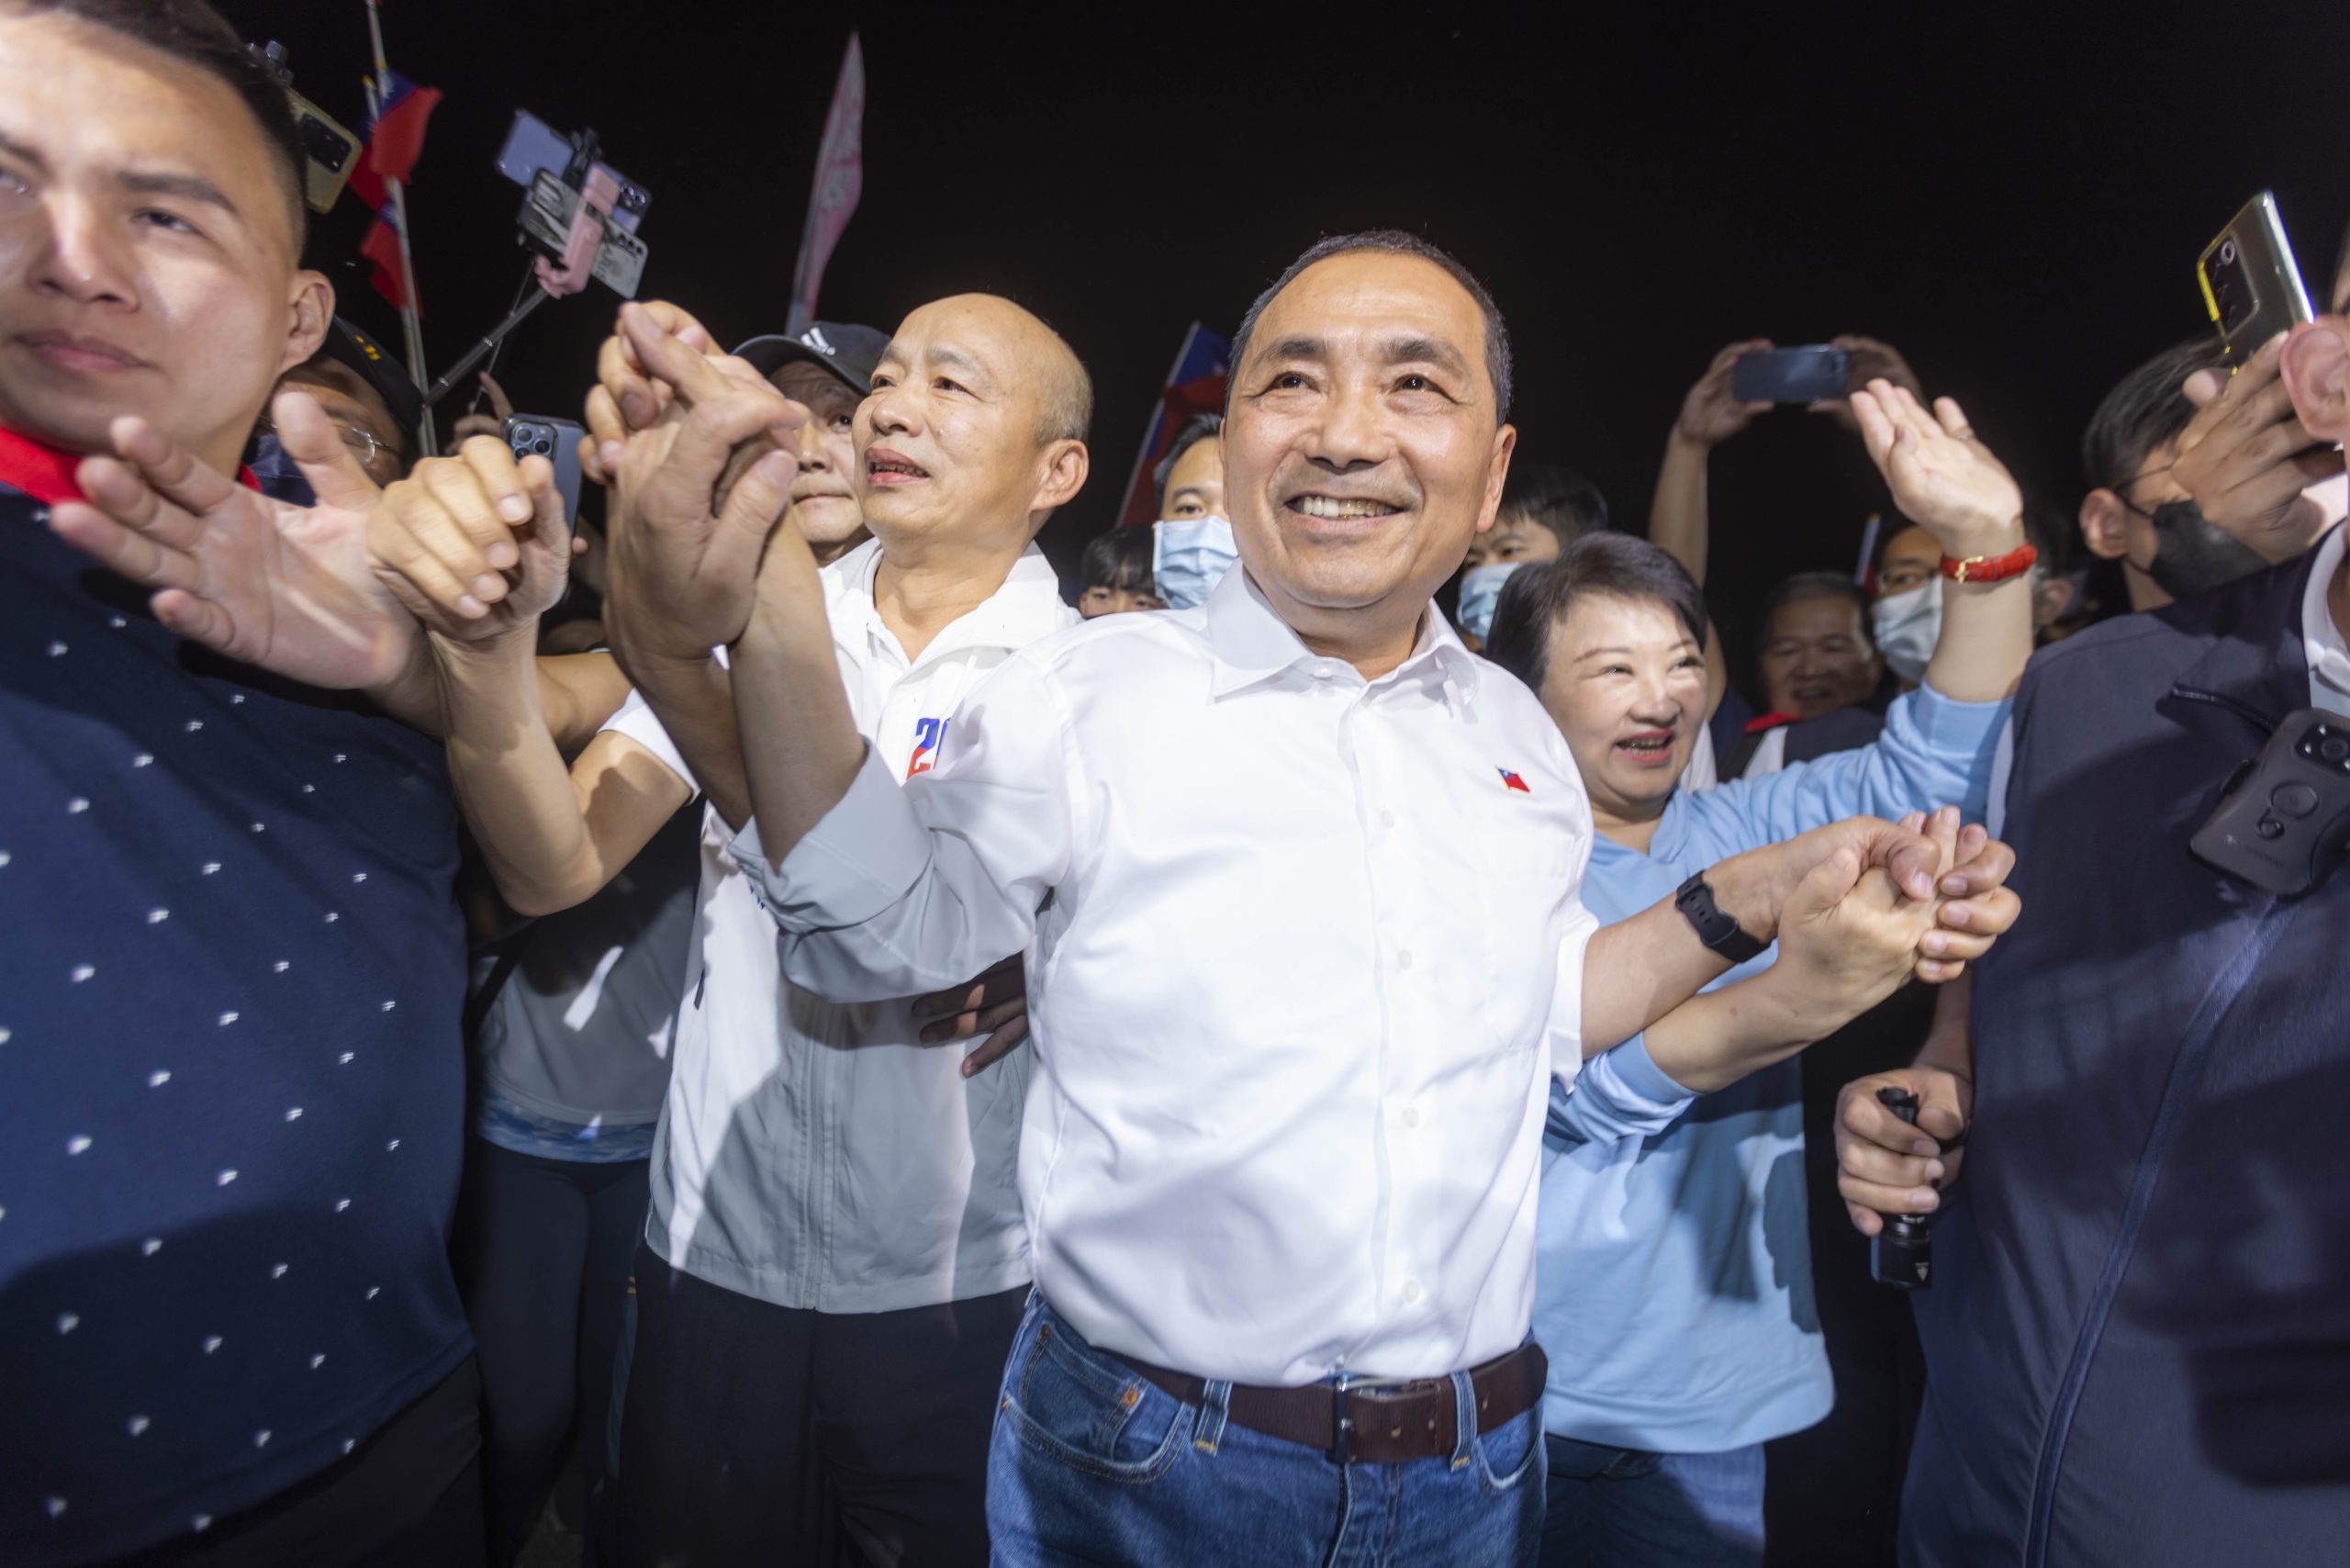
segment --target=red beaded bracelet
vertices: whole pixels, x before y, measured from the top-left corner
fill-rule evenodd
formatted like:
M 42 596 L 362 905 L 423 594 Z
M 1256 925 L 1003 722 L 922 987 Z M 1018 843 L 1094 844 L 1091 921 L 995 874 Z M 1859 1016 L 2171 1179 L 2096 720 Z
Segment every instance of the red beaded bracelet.
M 1960 559 L 1943 555 L 1939 566 L 1943 577 L 1961 583 L 1976 584 L 2000 581 L 2024 574 L 2036 563 L 2038 552 L 2033 545 L 2027 543 L 2013 551 L 1998 556 Z

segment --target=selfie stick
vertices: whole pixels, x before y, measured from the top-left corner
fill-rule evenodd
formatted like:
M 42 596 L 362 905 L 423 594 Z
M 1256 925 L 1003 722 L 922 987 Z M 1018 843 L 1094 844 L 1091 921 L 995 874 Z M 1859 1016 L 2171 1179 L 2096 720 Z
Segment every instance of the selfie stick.
M 425 392 L 425 400 L 428 408 L 441 399 L 459 382 L 470 375 L 498 346 L 512 331 L 542 304 L 554 296 L 543 287 L 534 287 L 519 306 L 480 340 Z

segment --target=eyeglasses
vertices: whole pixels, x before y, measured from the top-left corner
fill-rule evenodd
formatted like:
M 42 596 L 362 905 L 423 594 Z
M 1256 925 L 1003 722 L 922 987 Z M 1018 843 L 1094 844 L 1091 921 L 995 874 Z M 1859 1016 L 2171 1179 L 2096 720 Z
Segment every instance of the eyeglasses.
M 372 467 L 379 453 L 385 454 L 391 461 L 397 463 L 397 450 L 379 440 L 371 432 L 360 427 L 339 421 L 330 421 L 341 442 L 352 454 L 363 468 Z M 257 434 L 279 435 L 273 420 L 264 417 L 257 425 Z

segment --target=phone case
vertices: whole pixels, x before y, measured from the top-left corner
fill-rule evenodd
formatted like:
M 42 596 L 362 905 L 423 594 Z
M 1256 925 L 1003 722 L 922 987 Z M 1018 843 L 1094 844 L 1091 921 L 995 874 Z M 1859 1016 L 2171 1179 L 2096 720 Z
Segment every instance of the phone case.
M 2193 854 L 2207 864 L 2280 896 L 2296 897 L 2314 888 L 2340 864 L 2350 832 L 2350 722 L 2314 708 L 2289 715 L 2255 760 L 2240 769 L 2213 814 L 2190 842 Z
M 2208 310 L 2221 337 L 2232 374 L 2275 335 L 2313 319 L 2311 308 L 2272 194 L 2265 190 L 2249 202 L 2206 248 L 2198 262 L 2198 278 Z
M 1738 400 L 1804 404 L 1845 396 L 1850 360 L 1845 352 L 1828 344 L 1752 352 L 1740 357 L 1733 367 L 1731 391 Z

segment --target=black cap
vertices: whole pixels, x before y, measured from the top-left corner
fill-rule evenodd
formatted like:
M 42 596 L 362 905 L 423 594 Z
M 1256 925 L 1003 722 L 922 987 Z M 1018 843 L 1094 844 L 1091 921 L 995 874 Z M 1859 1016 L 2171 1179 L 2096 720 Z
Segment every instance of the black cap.
M 424 410 L 423 395 L 400 362 L 367 334 L 343 318 L 336 316 L 318 354 L 350 367 L 380 395 L 407 438 L 413 442 Z
M 888 348 L 888 335 L 866 325 L 819 321 L 811 324 L 796 336 L 770 335 L 750 339 L 733 350 L 734 355 L 746 361 L 767 377 L 789 362 L 804 361 L 820 364 L 844 381 L 861 397 L 869 391 L 872 374 Z

